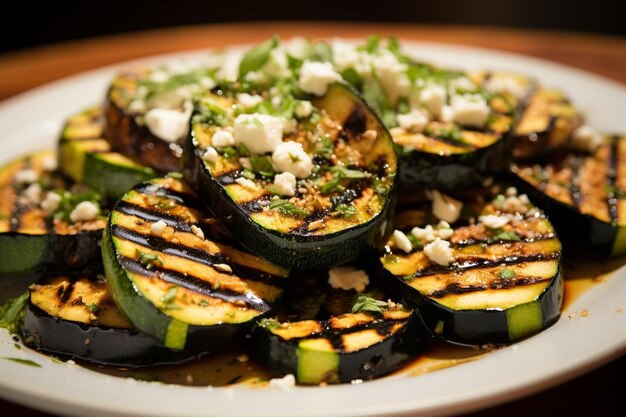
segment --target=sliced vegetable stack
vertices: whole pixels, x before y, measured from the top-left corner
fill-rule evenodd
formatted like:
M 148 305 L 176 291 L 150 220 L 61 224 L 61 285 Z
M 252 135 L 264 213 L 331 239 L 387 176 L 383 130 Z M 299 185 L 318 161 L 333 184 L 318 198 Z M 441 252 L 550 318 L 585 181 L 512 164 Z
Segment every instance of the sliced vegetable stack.
M 431 212 L 427 207 L 415 207 L 416 213 L 400 213 L 402 229 L 394 232 L 386 254 L 380 258 L 379 269 L 381 281 L 400 289 L 408 301 L 418 309 L 427 327 L 434 333 L 454 342 L 474 344 L 511 342 L 538 332 L 554 323 L 560 314 L 563 289 L 561 270 L 561 245 L 550 223 L 540 210 L 533 206 L 525 195 L 517 195 L 515 188 L 510 188 L 505 195 L 500 194 L 488 204 L 480 197 L 466 203 L 464 210 L 469 215 L 451 220 L 452 224 L 442 220 L 435 224 L 434 220 L 446 212 L 435 199 Z M 417 222 L 403 228 L 408 219 L 421 219 Z
M 201 210 L 191 190 L 180 180 L 168 177 L 140 184 L 127 193 L 117 204 L 110 215 L 103 239 L 103 257 L 106 275 L 114 299 L 121 311 L 138 330 L 155 338 L 169 348 L 176 349 L 188 348 L 192 351 L 213 352 L 232 346 L 249 328 L 255 319 L 269 312 L 273 303 L 280 297 L 288 270 L 235 247 L 229 236 L 206 211 Z
M 23 326 L 25 339 L 39 350 L 55 354 L 86 360 L 97 364 L 128 367 L 135 367 L 179 363 L 195 357 L 184 352 L 166 349 L 154 338 L 138 332 L 124 317 L 114 303 L 105 282 L 94 276 L 71 277 L 65 276 L 44 277 L 38 284 L 30 286 L 29 302 L 26 307 Z
M 57 161 L 54 153 L 42 151 L 9 163 L 0 169 L 0 262 L 0 274 L 32 274 L 45 271 L 90 270 L 97 270 L 100 265 L 100 239 L 105 222 L 102 211 L 100 195 L 87 187 L 77 185 L 73 186 L 54 172 L 57 168 Z
M 220 91 L 205 94 L 200 100 L 192 124 L 192 133 L 186 144 L 184 155 L 185 176 L 222 222 L 252 251 L 278 264 L 307 268 L 332 265 L 355 258 L 366 248 L 375 246 L 385 230 L 396 171 L 396 158 L 389 134 L 374 113 L 347 85 L 333 82 L 331 77 L 324 87 L 324 95 L 306 100 L 272 91 L 259 91 L 255 94 Z
M 330 283 L 341 289 L 336 289 L 320 282 L 327 276 L 300 278 L 291 291 L 277 319 L 262 319 L 253 333 L 251 352 L 258 361 L 279 375 L 293 374 L 298 382 L 304 384 L 337 383 L 371 379 L 396 369 L 418 354 L 426 341 L 427 333 L 413 311 L 386 298 L 383 292 L 369 287 L 366 272 L 349 267 L 340 267 L 329 271 Z M 359 292 L 351 288 L 352 284 Z
M 622 136 L 599 137 L 590 141 L 580 136 L 584 142 L 573 144 L 580 150 L 553 157 L 548 161 L 541 164 L 517 164 L 511 168 L 521 187 L 540 202 L 571 246 L 592 251 L 602 255 L 621 255 L 626 253 L 626 142 L 626 137 Z
M 59 168 L 61 172 L 77 182 L 83 183 L 109 197 L 117 199 L 136 184 L 156 176 L 155 171 L 150 168 L 142 166 L 131 159 L 119 153 L 111 151 L 110 144 L 102 137 L 104 120 L 101 107 L 93 107 L 71 116 L 66 123 L 59 142 Z

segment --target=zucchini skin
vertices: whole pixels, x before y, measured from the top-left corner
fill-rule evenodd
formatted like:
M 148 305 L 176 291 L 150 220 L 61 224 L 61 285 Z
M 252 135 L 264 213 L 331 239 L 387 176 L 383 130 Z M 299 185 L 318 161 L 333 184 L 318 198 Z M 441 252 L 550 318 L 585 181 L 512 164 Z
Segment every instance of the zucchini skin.
M 179 171 L 181 147 L 177 144 L 167 142 L 157 137 L 145 126 L 139 125 L 133 116 L 124 109 L 116 104 L 109 90 L 105 105 L 105 121 L 104 136 L 114 149 L 126 156 L 136 159 L 147 166 L 161 173 Z
M 321 235 L 286 234 L 265 228 L 251 219 L 248 213 L 232 201 L 225 188 L 217 182 L 208 171 L 202 159 L 202 150 L 194 145 L 193 127 L 183 145 L 182 171 L 185 178 L 202 198 L 205 194 L 210 202 L 207 206 L 232 234 L 238 237 L 241 243 L 251 251 L 276 264 L 299 269 L 311 269 L 335 265 L 353 260 L 365 252 L 378 248 L 382 237 L 387 232 L 395 203 L 394 189 L 399 182 L 398 166 L 392 178 L 388 194 L 380 211 L 368 221 L 337 232 Z M 337 83 L 328 88 L 343 89 L 345 94 L 350 94 L 353 102 L 377 122 L 388 143 L 389 149 L 394 150 L 393 143 L 380 119 L 363 99 L 358 92 L 345 83 Z
M 192 355 L 184 351 L 174 351 L 163 347 L 154 338 L 134 330 L 103 327 L 65 320 L 58 317 L 53 317 L 31 303 L 26 306 L 23 329 L 25 338 L 32 338 L 32 342 L 37 350 L 84 360 L 101 365 L 127 367 L 139 367 L 178 364 L 197 358 L 197 355 Z

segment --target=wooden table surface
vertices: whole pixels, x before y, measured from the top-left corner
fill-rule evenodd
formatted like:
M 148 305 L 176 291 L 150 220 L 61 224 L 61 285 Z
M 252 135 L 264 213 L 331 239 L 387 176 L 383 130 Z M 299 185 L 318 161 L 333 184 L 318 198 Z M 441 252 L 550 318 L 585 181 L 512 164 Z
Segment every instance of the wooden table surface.
M 392 24 L 314 23 L 274 23 L 266 23 L 195 26 L 135 33 L 51 45 L 0 55 L 0 101 L 47 82 L 91 69 L 132 59 L 163 53 L 210 47 L 220 47 L 238 43 L 255 42 L 277 34 L 285 38 L 294 36 L 317 37 L 358 37 L 370 34 L 395 35 L 404 39 L 450 43 L 503 50 L 551 60 L 599 74 L 626 84 L 626 38 L 610 37 L 598 35 L 529 30 L 451 26 L 422 26 Z M 471 414 L 475 417 L 483 416 L 576 415 L 614 415 L 614 411 L 623 408 L 620 395 L 626 368 L 626 357 L 622 357 L 594 371 L 564 384 L 523 399 Z M 1 415 L 42 416 L 46 414 L 8 402 L 0 400 Z

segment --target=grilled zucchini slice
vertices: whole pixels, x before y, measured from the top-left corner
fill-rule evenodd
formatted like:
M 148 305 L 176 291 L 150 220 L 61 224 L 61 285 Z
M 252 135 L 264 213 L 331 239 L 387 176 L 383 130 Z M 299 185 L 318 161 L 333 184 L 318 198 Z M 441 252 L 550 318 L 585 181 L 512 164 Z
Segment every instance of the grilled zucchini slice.
M 23 328 L 24 337 L 37 349 L 49 353 L 72 357 L 103 365 L 130 367 L 138 367 L 180 363 L 197 357 L 184 351 L 176 351 L 165 348 L 155 339 L 136 330 L 122 314 L 113 301 L 105 281 L 93 276 L 83 275 L 79 277 L 53 276 L 44 278 L 37 284 L 30 287 L 30 297 L 25 312 Z
M 11 162 L 0 169 L 0 259 L 0 274 L 33 274 L 43 272 L 61 272 L 71 270 L 98 270 L 101 266 L 99 244 L 106 218 L 101 215 L 102 203 L 98 194 L 81 187 L 72 187 L 69 183 L 54 172 L 56 168 L 56 158 L 54 152 L 42 151 Z M 72 220 L 72 213 L 83 200 L 89 207 L 89 213 L 83 213 Z
M 314 284 L 303 282 L 302 276 L 297 280 L 277 318 L 261 320 L 253 332 L 251 353 L 259 362 L 278 375 L 294 374 L 297 382 L 303 384 L 340 383 L 356 380 L 367 380 L 382 375 L 400 367 L 420 352 L 429 336 L 415 312 L 388 299 L 383 292 L 370 286 L 361 295 L 352 290 L 341 290 L 318 284 L 324 277 L 313 277 Z M 356 272 L 351 268 L 342 267 L 346 274 Z
M 583 120 L 581 113 L 570 101 L 562 91 L 544 88 L 538 88 L 532 95 L 527 106 L 523 111 L 514 131 L 514 146 L 513 155 L 515 159 L 522 160 L 537 157 L 570 147 L 570 140 L 574 131 L 582 124 Z
M 62 173 L 77 182 L 85 184 L 107 196 L 114 199 L 120 198 L 124 193 L 138 183 L 147 180 L 156 176 L 156 172 L 150 168 L 142 166 L 129 158 L 111 150 L 110 144 L 102 137 L 104 121 L 101 107 L 93 107 L 73 115 L 67 120 L 59 141 L 59 168 Z
M 523 338 L 547 328 L 558 319 L 562 303 L 563 286 L 561 270 L 561 244 L 547 218 L 529 202 L 526 195 L 517 196 L 511 187 L 507 196 L 499 195 L 488 203 L 480 196 L 466 202 L 463 216 L 451 226 L 445 223 L 436 224 L 428 207 L 416 205 L 410 210 L 398 213 L 397 224 L 399 228 L 388 243 L 387 251 L 378 262 L 379 278 L 387 285 L 394 286 L 404 294 L 408 302 L 418 309 L 427 327 L 434 333 L 448 340 L 464 344 L 505 343 Z
M 553 157 L 548 162 L 536 163 L 520 163 L 512 166 L 512 171 L 520 188 L 527 192 L 546 210 L 566 244 L 572 244 L 566 248 L 589 251 L 601 256 L 626 254 L 626 136 L 606 136 L 606 141 L 592 153 L 574 151 Z
M 142 164 L 160 172 L 178 171 L 182 149 L 181 142 L 186 136 L 186 132 L 193 107 L 192 100 L 196 93 L 215 86 L 214 75 L 220 60 L 215 59 L 195 62 L 183 61 L 150 67 L 135 67 L 127 69 L 118 74 L 109 87 L 105 107 L 105 137 L 115 150 L 138 161 Z
M 341 82 L 330 85 L 324 96 L 307 101 L 309 114 L 298 118 L 297 123 L 285 130 L 284 142 L 280 131 L 273 151 L 265 145 L 256 149 L 245 146 L 224 146 L 214 138 L 223 134 L 238 141 L 237 130 L 233 138 L 231 126 L 244 130 L 249 126 L 254 126 L 251 130 L 271 129 L 278 117 L 258 113 L 270 109 L 292 113 L 298 101 L 291 97 L 282 98 L 283 105 L 293 110 L 273 108 L 271 91 L 260 92 L 262 101 L 250 110 L 235 96 L 224 91 L 207 94 L 200 99 L 183 155 L 185 176 L 222 222 L 252 251 L 277 264 L 305 268 L 333 265 L 356 258 L 364 249 L 374 246 L 385 230 L 395 181 L 396 157 L 389 134 L 378 118 L 351 88 Z M 292 183 L 286 186 L 278 179 L 284 176 L 291 177 Z
M 155 338 L 169 348 L 214 352 L 230 346 L 249 329 L 255 319 L 269 312 L 273 304 L 280 296 L 289 271 L 235 247 L 229 236 L 206 211 L 200 209 L 196 198 L 186 184 L 175 178 L 167 177 L 140 184 L 127 193 L 116 205 L 110 215 L 104 234 L 102 248 L 106 277 L 114 299 L 122 312 L 138 330 Z

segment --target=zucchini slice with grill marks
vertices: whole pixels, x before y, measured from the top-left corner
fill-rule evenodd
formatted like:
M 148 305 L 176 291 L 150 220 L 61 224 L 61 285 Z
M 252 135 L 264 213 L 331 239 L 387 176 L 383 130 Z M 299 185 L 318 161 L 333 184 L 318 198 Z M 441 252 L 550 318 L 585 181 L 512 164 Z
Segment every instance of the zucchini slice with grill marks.
M 512 166 L 512 171 L 517 180 L 517 185 L 539 202 L 549 215 L 563 239 L 567 248 L 589 250 L 599 255 L 626 255 L 626 136 L 609 136 L 593 153 L 583 152 L 572 152 L 552 157 L 548 162 L 517 164 Z
M 486 122 L 480 126 L 465 125 L 454 120 L 447 120 L 446 112 L 453 111 L 451 106 L 445 107 L 438 119 L 432 119 L 418 132 L 398 126 L 392 128 L 391 132 L 400 156 L 400 184 L 404 187 L 413 189 L 427 187 L 445 190 L 453 190 L 462 186 L 475 185 L 487 177 L 505 170 L 509 163 L 512 146 L 511 133 L 515 123 L 515 116 L 526 104 L 527 99 L 534 87 L 534 83 L 528 78 L 513 74 L 503 73 L 480 73 L 455 76 L 456 72 L 431 69 L 446 74 L 448 81 L 442 85 L 459 96 L 483 97 L 489 112 Z M 494 91 L 492 85 L 498 86 L 502 84 L 510 85 L 508 90 Z M 467 86 L 455 87 L 455 80 L 465 80 Z M 465 89 L 471 86 L 471 90 Z
M 272 105 L 272 91 L 259 92 L 262 102 L 252 109 L 248 108 L 232 94 L 222 91 L 206 94 L 200 99 L 183 155 L 185 176 L 196 188 L 199 196 L 207 198 L 212 211 L 252 251 L 277 264 L 305 268 L 333 265 L 355 258 L 366 248 L 373 247 L 385 230 L 395 181 L 396 157 L 390 136 L 378 118 L 361 98 L 348 85 L 336 83 L 329 86 L 325 95 L 308 102 L 309 115 L 300 117 L 294 126 L 286 128 L 278 117 L 259 113 Z M 277 127 L 286 131 L 285 135 L 268 132 Z M 251 137 L 250 131 L 262 136 L 245 144 Z M 297 100 L 287 97 L 282 100 L 295 106 Z M 291 183 L 282 181 L 284 176 L 291 177 Z M 268 147 L 269 134 L 275 142 Z
M 367 380 L 387 373 L 400 367 L 420 352 L 429 336 L 415 312 L 389 300 L 382 291 L 368 287 L 364 293 L 358 294 L 353 290 L 338 290 L 318 285 L 319 277 L 313 278 L 314 284 L 301 282 L 312 278 L 299 278 L 276 318 L 261 320 L 253 332 L 251 353 L 259 362 L 278 375 L 293 374 L 300 384 L 341 383 L 358 379 Z M 342 269 L 354 273 L 349 267 Z
M 57 276 L 44 278 L 38 284 L 30 286 L 30 297 L 25 312 L 23 328 L 24 336 L 36 349 L 54 354 L 64 355 L 104 365 L 130 367 L 140 367 L 178 363 L 198 357 L 183 351 L 176 351 L 165 348 L 155 339 L 136 330 L 121 313 L 112 299 L 105 281 L 93 276 L 83 275 L 79 277 Z
M 85 184 L 109 197 L 117 199 L 136 184 L 156 176 L 155 170 L 143 166 L 117 152 L 112 152 L 110 145 L 102 136 L 104 122 L 101 107 L 93 107 L 71 116 L 67 121 L 61 135 L 59 142 L 59 168 L 61 172 L 77 182 Z
M 507 196 L 499 195 L 488 204 L 481 196 L 465 202 L 464 216 L 452 225 L 435 223 L 430 209 L 417 205 L 408 211 L 398 213 L 398 229 L 388 243 L 387 252 L 379 259 L 378 268 L 380 281 L 402 291 L 407 301 L 418 309 L 427 327 L 434 333 L 448 340 L 465 344 L 504 343 L 511 342 L 538 332 L 553 324 L 559 317 L 562 302 L 563 286 L 561 270 L 561 244 L 547 218 L 529 202 L 526 195 L 517 196 L 511 188 Z
M 170 65 L 165 64 L 152 67 L 137 67 L 129 68 L 119 73 L 112 83 L 107 94 L 105 109 L 105 137 L 116 151 L 160 172 L 178 171 L 180 158 L 182 150 L 181 143 L 186 136 L 193 105 L 191 100 L 196 93 L 215 86 L 214 77 L 219 60 L 213 59 L 206 62 L 193 62 L 179 61 Z
M 281 296 L 288 270 L 270 263 L 234 246 L 232 239 L 208 213 L 200 209 L 196 198 L 188 186 L 179 180 L 169 177 L 142 183 L 128 192 L 116 205 L 110 215 L 104 234 L 102 247 L 105 272 L 114 299 L 122 312 L 138 330 L 154 337 L 169 348 L 205 352 L 214 352 L 230 346 L 249 329 L 255 319 L 269 312 L 273 304 Z
M 570 101 L 562 91 L 552 89 L 538 88 L 532 95 L 517 124 L 513 133 L 514 139 L 513 157 L 520 160 L 545 155 L 571 146 L 570 140 L 574 131 L 582 124 L 583 120 L 581 113 Z
M 0 274 L 33 274 L 41 272 L 61 272 L 71 270 L 101 270 L 100 240 L 106 220 L 100 215 L 101 203 L 98 194 L 80 187 L 73 187 L 64 179 L 52 171 L 56 170 L 56 158 L 54 152 L 42 151 L 11 162 L 0 169 L 0 259 Z M 71 218 L 72 211 L 84 200 L 92 210 L 77 217 L 75 223 Z

